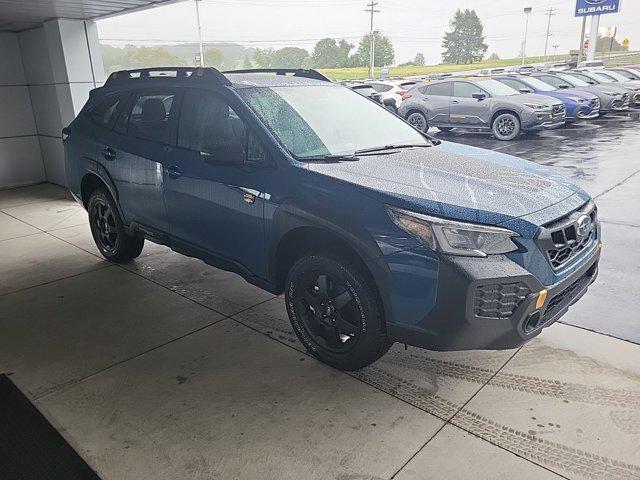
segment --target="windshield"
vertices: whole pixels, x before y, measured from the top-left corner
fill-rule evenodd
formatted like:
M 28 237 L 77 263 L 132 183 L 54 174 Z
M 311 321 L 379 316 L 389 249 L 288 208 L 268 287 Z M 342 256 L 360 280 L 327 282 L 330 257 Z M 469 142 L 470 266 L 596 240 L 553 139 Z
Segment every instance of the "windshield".
M 591 85 L 575 76 L 567 74 L 557 74 L 557 76 L 558 76 L 564 80 L 577 87 L 587 87 Z
M 519 93 L 518 91 L 500 82 L 495 80 L 490 79 L 488 80 L 479 80 L 474 83 L 479 86 L 494 96 L 505 96 L 518 95 Z
M 368 149 L 401 144 L 430 145 L 430 142 L 411 126 L 387 110 L 347 88 L 334 85 L 298 86 L 242 88 L 238 92 L 261 119 L 279 141 L 291 154 L 300 159 L 319 156 L 349 154 L 357 150 Z
M 628 79 L 623 75 L 617 72 L 611 71 L 606 71 L 608 72 L 601 74 L 612 78 L 617 81 L 624 82 L 628 81 Z
M 531 86 L 533 86 L 536 90 L 545 91 L 553 91 L 557 90 L 556 88 L 551 85 L 540 80 L 534 77 L 528 77 L 525 81 Z
M 597 81 L 601 83 L 612 83 L 615 81 L 610 78 L 607 77 L 607 76 L 596 73 L 591 72 L 590 75 L 592 77 Z

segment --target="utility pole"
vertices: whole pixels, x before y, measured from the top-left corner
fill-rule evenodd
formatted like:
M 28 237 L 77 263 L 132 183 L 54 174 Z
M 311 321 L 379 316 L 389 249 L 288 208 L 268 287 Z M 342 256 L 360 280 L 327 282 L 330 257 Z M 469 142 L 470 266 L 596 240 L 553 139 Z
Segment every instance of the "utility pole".
M 374 17 L 374 14 L 381 11 L 374 8 L 378 5 L 377 1 L 372 0 L 367 6 L 368 8 L 364 11 L 370 13 L 370 70 L 369 74 L 370 78 L 374 78 L 375 47 Z
M 586 26 L 586 21 L 587 17 L 583 15 L 582 20 L 582 24 L 581 28 L 580 41 L 578 51 L 578 58 L 577 62 L 578 64 L 582 62 L 584 57 L 584 49 Z
M 204 67 L 205 65 L 203 50 L 202 34 L 201 27 L 199 7 L 199 2 L 202 0 L 194 0 L 195 4 L 197 24 L 198 34 L 199 51 L 200 57 L 200 65 L 198 66 Z
M 524 7 L 523 11 L 526 17 L 525 26 L 524 39 L 522 47 L 522 63 L 523 67 L 525 65 L 526 53 L 527 36 L 528 32 L 528 28 L 529 16 L 532 11 L 532 7 Z
M 550 7 L 549 10 L 546 10 L 545 13 L 548 17 L 548 21 L 547 32 L 545 40 L 545 45 L 544 54 L 545 60 L 547 57 L 547 52 L 548 42 L 550 34 L 550 25 L 552 16 L 553 16 L 557 15 L 554 13 L 555 9 L 554 7 Z

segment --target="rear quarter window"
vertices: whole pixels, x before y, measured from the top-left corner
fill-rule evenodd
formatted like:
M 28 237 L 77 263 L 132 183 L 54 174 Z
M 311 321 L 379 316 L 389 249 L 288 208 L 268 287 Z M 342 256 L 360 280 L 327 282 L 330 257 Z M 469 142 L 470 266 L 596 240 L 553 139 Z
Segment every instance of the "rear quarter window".
M 108 96 L 100 101 L 89 110 L 89 115 L 93 122 L 108 129 L 115 119 L 116 113 L 123 102 L 123 94 L 114 94 Z

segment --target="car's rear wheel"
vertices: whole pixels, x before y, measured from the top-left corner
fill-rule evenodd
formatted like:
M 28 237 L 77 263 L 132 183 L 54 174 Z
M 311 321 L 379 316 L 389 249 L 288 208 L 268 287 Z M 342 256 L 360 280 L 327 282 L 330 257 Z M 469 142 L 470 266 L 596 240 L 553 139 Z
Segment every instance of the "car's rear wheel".
M 407 122 L 420 131 L 427 132 L 428 128 L 428 124 L 426 116 L 422 112 L 412 111 L 406 118 Z
M 443 132 L 447 132 L 451 131 L 454 127 L 437 127 L 438 129 L 439 130 Z
M 91 231 L 95 242 L 102 255 L 108 260 L 116 263 L 127 262 L 139 256 L 144 246 L 144 238 L 130 235 L 126 231 L 115 202 L 109 193 L 99 187 L 91 195 L 88 203 L 89 221 Z
M 518 136 L 521 132 L 521 126 L 519 118 L 515 114 L 506 112 L 499 115 L 493 120 L 492 129 L 493 134 L 498 140 L 507 141 L 512 140 Z
M 326 363 L 342 370 L 355 370 L 371 364 L 384 355 L 393 343 L 386 336 L 383 312 L 379 296 L 375 288 L 368 279 L 362 268 L 350 262 L 340 260 L 329 255 L 309 255 L 298 260 L 291 269 L 287 277 L 285 299 L 288 314 L 293 328 L 299 339 L 311 354 Z

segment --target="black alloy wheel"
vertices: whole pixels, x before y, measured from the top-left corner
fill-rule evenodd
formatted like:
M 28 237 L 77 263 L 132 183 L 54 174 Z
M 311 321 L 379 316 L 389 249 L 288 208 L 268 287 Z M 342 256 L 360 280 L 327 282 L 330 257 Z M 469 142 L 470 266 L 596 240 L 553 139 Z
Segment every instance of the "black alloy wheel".
M 355 293 L 342 281 L 325 273 L 310 272 L 302 278 L 293 297 L 296 311 L 302 320 L 305 331 L 319 346 L 331 352 L 342 353 L 348 352 L 357 343 L 359 334 L 362 329 L 362 321 L 359 310 L 354 300 Z
M 344 370 L 355 370 L 373 363 L 387 352 L 393 343 L 387 336 L 385 319 L 381 300 L 375 284 L 363 265 L 338 256 L 334 252 L 329 254 L 307 255 L 297 260 L 288 273 L 286 281 L 285 300 L 288 315 L 296 335 L 309 352 L 320 360 L 336 368 Z

